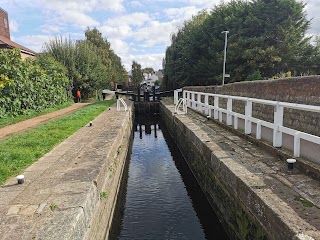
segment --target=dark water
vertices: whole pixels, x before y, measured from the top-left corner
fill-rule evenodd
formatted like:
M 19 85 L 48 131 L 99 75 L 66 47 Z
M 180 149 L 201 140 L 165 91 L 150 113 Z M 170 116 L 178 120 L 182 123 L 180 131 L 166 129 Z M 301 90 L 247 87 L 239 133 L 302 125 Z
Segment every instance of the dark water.
M 165 129 L 161 130 L 161 125 L 158 119 L 149 119 L 149 121 L 135 125 L 134 137 L 128 175 L 125 174 L 123 183 L 122 194 L 122 201 L 118 202 L 117 211 L 119 215 L 114 223 L 113 230 L 110 236 L 111 239 L 182 239 L 228 239 L 224 230 L 211 208 L 205 197 L 186 164 L 181 154 Z

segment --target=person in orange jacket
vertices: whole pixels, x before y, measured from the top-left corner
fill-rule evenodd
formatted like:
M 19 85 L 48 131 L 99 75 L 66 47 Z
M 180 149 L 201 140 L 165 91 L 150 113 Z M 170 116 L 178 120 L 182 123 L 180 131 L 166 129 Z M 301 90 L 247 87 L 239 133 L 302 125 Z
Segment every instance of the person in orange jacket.
M 80 88 L 78 88 L 76 95 L 77 99 L 77 102 L 80 102 L 81 100 L 81 95 Z

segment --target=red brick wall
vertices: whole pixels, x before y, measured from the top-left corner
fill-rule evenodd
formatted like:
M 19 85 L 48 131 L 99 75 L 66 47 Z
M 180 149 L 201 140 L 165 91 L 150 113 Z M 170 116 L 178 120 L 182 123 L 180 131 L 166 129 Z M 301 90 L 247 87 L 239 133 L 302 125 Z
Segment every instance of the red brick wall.
M 10 39 L 10 36 L 9 21 L 7 12 L 0 8 L 0 35 L 5 37 L 9 39 Z M 7 22 L 6 27 L 5 25 L 5 21 Z

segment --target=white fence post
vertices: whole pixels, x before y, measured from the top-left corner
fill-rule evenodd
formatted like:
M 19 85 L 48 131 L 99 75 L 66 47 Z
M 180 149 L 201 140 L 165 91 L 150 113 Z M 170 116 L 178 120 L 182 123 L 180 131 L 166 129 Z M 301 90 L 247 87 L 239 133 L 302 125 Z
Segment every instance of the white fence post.
M 201 95 L 202 94 L 198 93 L 197 98 L 197 110 L 202 113 L 202 108 Z
M 296 157 L 300 157 L 300 132 L 296 132 L 298 133 L 295 133 L 294 138 L 294 156 Z
M 250 121 L 249 117 L 252 117 L 252 101 L 251 101 L 248 99 L 246 103 L 245 110 L 245 134 L 251 134 L 252 128 L 252 122 Z
M 282 133 L 279 129 L 279 127 L 283 125 L 283 116 L 284 110 L 283 106 L 280 106 L 278 102 L 277 104 L 274 108 L 274 121 L 273 138 L 273 146 L 276 147 L 281 147 L 282 145 Z
M 256 135 L 256 139 L 260 140 L 262 135 L 261 128 L 262 121 L 261 120 L 257 122 Z
M 232 109 L 232 98 L 228 97 L 227 104 L 227 125 L 230 125 L 228 126 L 232 125 L 232 113 L 231 115 Z
M 190 96 L 190 92 L 187 92 L 186 94 L 187 102 L 187 106 L 190 107 L 191 107 Z
M 210 117 L 211 113 L 209 116 L 209 98 L 208 94 L 205 94 L 205 100 L 204 98 L 205 102 L 205 114 Z
M 238 129 L 238 114 L 237 112 L 234 116 L 234 129 Z
M 191 94 L 191 108 L 194 109 L 195 109 L 195 104 L 196 106 L 195 101 L 195 94 L 193 91 Z
M 176 105 L 178 102 L 178 91 L 176 90 L 174 90 L 174 104 Z
M 214 119 L 218 119 L 219 117 L 219 110 L 218 112 L 219 104 L 219 98 L 218 96 L 214 96 Z

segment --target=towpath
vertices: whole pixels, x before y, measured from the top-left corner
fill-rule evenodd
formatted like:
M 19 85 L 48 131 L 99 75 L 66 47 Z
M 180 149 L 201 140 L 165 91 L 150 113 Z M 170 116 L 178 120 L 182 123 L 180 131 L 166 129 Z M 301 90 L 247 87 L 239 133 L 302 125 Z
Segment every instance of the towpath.
M 7 126 L 0 129 L 0 139 L 1 139 L 13 134 L 20 133 L 32 128 L 50 120 L 63 116 L 69 113 L 77 110 L 91 103 L 76 103 L 68 107 L 51 113 L 46 114 L 36 117 Z
M 51 113 L 46 114 L 36 117 L 23 121 L 1 128 L 0 129 L 0 139 L 2 139 L 14 134 L 20 133 L 37 126 L 50 120 L 61 117 L 77 110 L 87 105 L 92 104 L 90 103 L 76 103 L 68 107 Z M 108 95 L 105 100 L 110 100 L 112 97 L 112 95 Z

